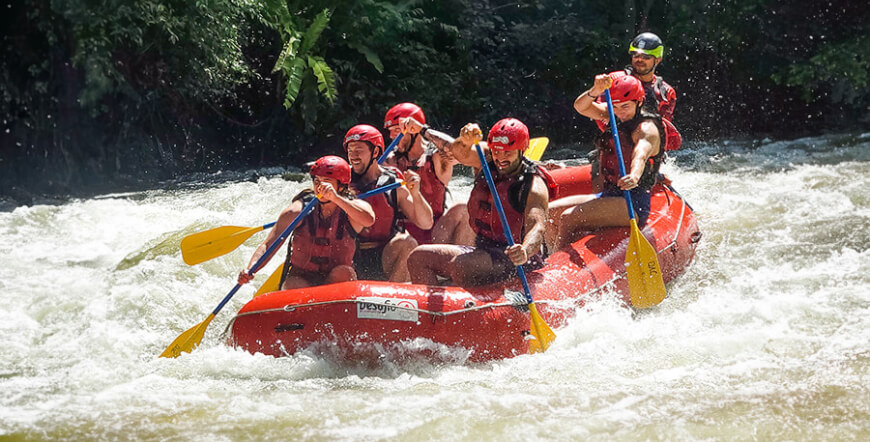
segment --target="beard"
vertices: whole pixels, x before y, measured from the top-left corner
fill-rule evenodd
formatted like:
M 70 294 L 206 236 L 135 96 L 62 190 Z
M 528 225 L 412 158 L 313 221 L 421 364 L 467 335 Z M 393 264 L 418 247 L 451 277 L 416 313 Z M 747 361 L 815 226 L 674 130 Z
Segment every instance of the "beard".
M 635 73 L 639 75 L 645 75 L 649 74 L 653 72 L 657 64 L 653 63 L 649 68 L 645 69 L 643 69 L 636 64 L 632 64 L 632 67 Z

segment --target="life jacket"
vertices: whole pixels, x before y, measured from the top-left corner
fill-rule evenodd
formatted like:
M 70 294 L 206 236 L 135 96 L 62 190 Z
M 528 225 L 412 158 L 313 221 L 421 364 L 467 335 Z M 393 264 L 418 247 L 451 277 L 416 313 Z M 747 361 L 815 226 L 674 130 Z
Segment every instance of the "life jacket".
M 642 82 L 645 93 L 645 102 L 650 103 L 655 102 L 657 111 L 662 118 L 662 123 L 664 127 L 664 140 L 665 138 L 664 150 L 676 150 L 680 148 L 682 143 L 682 138 L 680 133 L 672 122 L 674 107 L 676 99 L 676 94 L 673 87 L 664 81 L 661 76 L 656 76 L 652 82 Z M 596 124 L 602 132 L 606 131 L 607 121 L 596 120 Z M 626 75 L 632 75 L 633 73 L 631 66 L 625 68 Z
M 400 217 L 396 189 L 379 194 L 366 199 L 373 209 L 376 219 L 373 225 L 362 230 L 358 236 L 361 248 L 369 248 L 386 244 L 401 230 L 398 221 Z M 377 179 L 365 185 L 361 185 L 357 182 L 350 182 L 357 194 L 359 194 L 403 180 L 400 173 L 396 168 L 387 167 L 381 167 L 382 173 Z
M 642 108 L 634 118 L 625 122 L 617 123 L 623 160 L 626 172 L 630 171 L 631 163 L 633 155 L 634 145 L 632 134 L 641 123 L 648 120 L 652 120 L 660 132 L 660 141 L 659 152 L 648 160 L 638 184 L 639 189 L 650 190 L 656 181 L 661 163 L 664 157 L 665 151 L 661 135 L 664 131 L 661 117 Z M 602 177 L 608 183 L 615 186 L 621 176 L 618 159 L 612 134 L 609 130 L 600 134 L 596 141 L 596 145 L 599 154 L 598 161 Z
M 411 170 L 419 174 L 421 179 L 420 188 L 421 193 L 432 208 L 434 218 L 437 220 L 444 213 L 446 202 L 446 187 L 436 174 L 433 158 L 434 153 L 431 149 L 427 149 L 422 156 L 415 161 L 409 159 L 407 153 L 394 153 L 396 162 L 396 167 L 401 171 Z
M 288 248 L 288 260 L 293 266 L 305 271 L 327 273 L 337 266 L 344 265 L 352 266 L 354 254 L 356 250 L 356 240 L 357 234 L 344 211 L 337 207 L 327 218 L 322 218 L 322 206 L 318 205 L 300 224 L 295 230 Z M 313 193 L 309 191 L 299 195 L 293 200 L 300 199 L 306 204 L 314 198 Z
M 485 167 L 489 167 L 492 174 L 498 196 L 502 204 L 512 235 L 514 243 L 521 244 L 525 231 L 525 207 L 528 195 L 532 187 L 534 177 L 539 176 L 548 184 L 548 189 L 552 189 L 549 184 L 555 180 L 547 180 L 548 173 L 534 161 L 523 158 L 520 172 L 510 176 L 504 177 L 498 175 L 496 165 L 489 161 Z M 491 243 L 507 246 L 503 227 L 483 172 L 476 176 L 467 206 L 469 217 L 469 224 L 476 234 Z
M 409 159 L 407 153 L 394 152 L 396 167 L 401 171 L 412 170 L 420 175 L 420 192 L 431 207 L 433 212 L 433 221 L 437 222 L 443 214 L 446 208 L 446 193 L 447 189 L 436 173 L 433 159 L 434 151 L 427 148 L 423 155 L 415 161 Z M 417 240 L 418 244 L 432 244 L 432 229 L 425 230 L 421 229 L 402 216 L 399 224 L 413 237 Z

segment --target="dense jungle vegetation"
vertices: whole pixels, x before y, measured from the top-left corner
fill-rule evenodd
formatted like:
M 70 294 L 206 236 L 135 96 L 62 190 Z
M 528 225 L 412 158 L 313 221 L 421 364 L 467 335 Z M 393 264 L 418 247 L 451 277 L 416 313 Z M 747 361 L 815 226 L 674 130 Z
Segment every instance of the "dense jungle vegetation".
M 396 102 L 413 101 L 423 106 L 432 125 L 453 134 L 468 120 L 486 127 L 503 116 L 515 116 L 527 122 L 534 136 L 549 136 L 554 144 L 574 144 L 583 151 L 595 128 L 571 110 L 573 99 L 590 85 L 594 74 L 628 65 L 627 44 L 637 32 L 649 30 L 661 35 L 667 50 L 659 71 L 679 93 L 675 119 L 687 141 L 732 137 L 784 137 L 868 127 L 870 102 L 870 7 L 857 0 L 810 1 L 740 0 L 547 0 L 525 1 L 479 0 L 319 0 L 35 0 L 3 4 L 2 19 L 0 171 L 0 193 L 24 202 L 34 193 L 78 194 L 136 188 L 192 173 L 280 165 L 299 165 L 322 154 L 340 152 L 340 137 L 352 125 L 362 121 L 380 126 L 385 111 Z

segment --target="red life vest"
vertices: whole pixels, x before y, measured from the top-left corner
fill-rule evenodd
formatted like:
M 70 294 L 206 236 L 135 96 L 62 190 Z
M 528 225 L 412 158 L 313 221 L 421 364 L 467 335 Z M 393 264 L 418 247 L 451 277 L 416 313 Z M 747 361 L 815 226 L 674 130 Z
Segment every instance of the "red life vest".
M 438 221 L 446 209 L 446 187 L 437 175 L 433 158 L 434 153 L 430 150 L 415 161 L 411 161 L 406 154 L 394 154 L 397 167 L 402 172 L 410 170 L 420 174 L 420 192 L 432 208 L 434 222 Z M 405 230 L 421 244 L 432 244 L 431 229 L 424 230 L 402 218 L 401 223 Z
M 631 135 L 636 128 L 644 121 L 653 120 L 661 135 L 664 131 L 660 118 L 656 115 L 647 113 L 643 109 L 631 120 L 617 124 L 623 160 L 626 172 L 630 171 L 634 148 L 635 144 Z M 616 154 L 614 140 L 609 130 L 599 135 L 596 144 L 599 153 L 598 160 L 601 175 L 606 182 L 615 186 L 621 176 L 618 158 Z M 644 190 L 648 190 L 652 188 L 656 181 L 658 173 L 665 151 L 660 140 L 659 152 L 649 159 L 639 180 L 638 187 Z
M 669 121 L 673 119 L 673 115 L 676 98 L 675 90 L 669 84 L 665 82 L 661 76 L 655 76 L 654 81 L 647 83 L 642 81 L 647 98 L 653 98 L 657 104 L 657 109 L 662 118 Z
M 680 148 L 682 143 L 682 138 L 680 133 L 672 122 L 675 104 L 676 104 L 676 93 L 673 87 L 666 83 L 661 76 L 656 76 L 652 82 L 642 82 L 645 92 L 645 101 L 649 102 L 654 99 L 657 106 L 657 110 L 662 119 L 662 123 L 664 127 L 664 150 L 676 150 Z M 607 121 L 596 120 L 596 124 L 602 132 L 606 131 Z M 625 69 L 626 74 L 631 75 L 633 71 L 630 66 Z
M 302 270 L 326 274 L 336 267 L 342 265 L 352 266 L 354 254 L 356 250 L 356 233 L 345 212 L 338 207 L 326 218 L 322 218 L 322 206 L 317 206 L 310 215 L 305 218 L 295 230 L 288 248 L 289 261 L 293 266 Z M 308 203 L 314 196 L 309 193 L 302 196 L 303 202 Z
M 419 174 L 421 179 L 420 188 L 421 193 L 432 208 L 434 218 L 437 220 L 444 213 L 446 196 L 446 186 L 439 178 L 435 170 L 435 165 L 432 157 L 433 153 L 428 152 L 413 162 L 405 155 L 396 155 L 397 168 L 401 171 L 411 170 Z
M 524 236 L 525 206 L 532 184 L 533 179 L 537 176 L 547 181 L 544 177 L 545 172 L 530 160 L 523 158 L 520 172 L 506 177 L 498 175 L 495 165 L 491 161 L 484 167 L 489 167 L 515 243 L 520 245 Z M 493 243 L 507 245 L 499 215 L 495 206 L 483 172 L 477 174 L 467 205 L 469 216 L 469 224 L 477 235 Z
M 676 150 L 680 148 L 682 143 L 682 138 L 680 133 L 672 122 L 676 96 L 675 90 L 659 76 L 655 76 L 654 82 L 648 83 L 643 83 L 647 98 L 651 96 L 655 98 L 658 111 L 662 118 L 662 122 L 664 127 L 665 141 L 664 146 L 665 150 Z
M 376 219 L 373 225 L 364 229 L 359 233 L 358 238 L 362 248 L 369 248 L 386 244 L 400 231 L 398 223 L 399 215 L 397 193 L 395 189 L 388 192 L 379 194 L 366 199 L 373 209 Z M 395 168 L 381 167 L 382 174 L 375 180 L 365 185 L 352 181 L 352 185 L 357 195 L 402 180 L 400 173 Z M 364 243 L 374 243 L 373 245 Z

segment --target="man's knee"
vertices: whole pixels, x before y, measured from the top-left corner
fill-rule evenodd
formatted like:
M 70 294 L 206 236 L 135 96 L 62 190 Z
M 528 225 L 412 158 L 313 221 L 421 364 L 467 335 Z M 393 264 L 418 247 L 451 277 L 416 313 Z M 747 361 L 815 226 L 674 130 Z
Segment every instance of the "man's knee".
M 328 280 L 331 282 L 337 282 L 352 281 L 357 279 L 357 275 L 353 267 L 345 265 L 341 265 L 336 267 L 331 270 L 328 276 Z
M 431 253 L 427 249 L 425 245 L 419 246 L 412 250 L 407 259 L 409 269 L 418 268 L 424 267 L 427 260 L 427 256 Z
M 418 244 L 416 240 L 411 236 L 407 234 L 401 234 L 395 236 L 388 244 L 384 251 L 385 255 L 398 255 L 396 256 L 408 255 Z
M 469 213 L 467 207 L 468 206 L 464 204 L 454 206 L 454 210 L 455 218 L 459 223 L 467 223 L 469 219 Z

